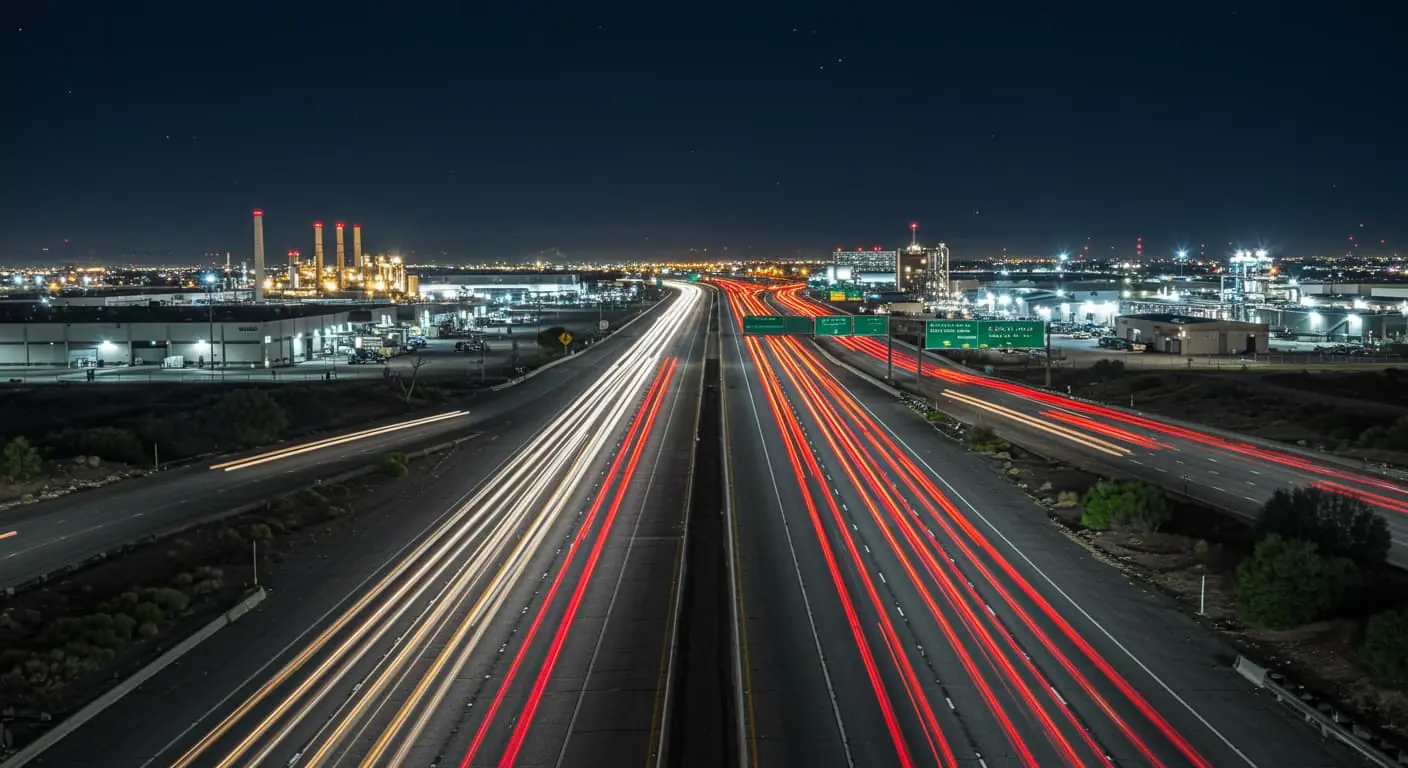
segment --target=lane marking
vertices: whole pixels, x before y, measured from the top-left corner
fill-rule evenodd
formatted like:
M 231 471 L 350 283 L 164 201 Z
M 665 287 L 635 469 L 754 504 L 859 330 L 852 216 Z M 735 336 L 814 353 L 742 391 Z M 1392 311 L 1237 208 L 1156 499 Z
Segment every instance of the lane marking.
M 852 396 L 854 404 L 864 410 L 936 479 L 941 483 L 1014 553 L 1101 634 L 1174 700 L 1247 765 L 1256 768 L 1257 764 L 1214 725 L 1178 693 L 1067 592 L 1008 537 L 985 515 L 938 472 L 891 427 L 838 379 L 838 386 Z

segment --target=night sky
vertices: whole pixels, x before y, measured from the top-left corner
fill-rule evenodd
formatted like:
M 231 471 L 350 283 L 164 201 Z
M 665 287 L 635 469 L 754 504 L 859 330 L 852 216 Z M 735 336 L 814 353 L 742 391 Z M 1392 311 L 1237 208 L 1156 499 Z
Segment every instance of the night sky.
M 512 259 L 553 247 L 578 258 L 678 256 L 692 247 L 741 254 L 815 253 L 839 245 L 902 244 L 914 219 L 924 240 L 947 240 L 957 257 L 987 251 L 1047 254 L 1091 242 L 1132 256 L 1134 237 L 1143 236 L 1147 254 L 1266 243 L 1280 255 L 1343 251 L 1351 233 L 1373 250 L 1397 251 L 1408 238 L 1405 210 L 1408 163 L 1400 12 L 1387 3 L 1074 3 L 1085 11 L 1056 10 L 1058 4 L 887 2 L 548 3 L 544 2 L 53 2 L 0 3 L 0 254 L 7 262 L 106 258 L 133 251 L 195 261 L 207 249 L 250 255 L 249 210 L 263 208 L 271 253 L 310 248 L 312 220 L 362 222 L 369 250 L 403 249 L 422 262 L 446 251 L 451 259 Z

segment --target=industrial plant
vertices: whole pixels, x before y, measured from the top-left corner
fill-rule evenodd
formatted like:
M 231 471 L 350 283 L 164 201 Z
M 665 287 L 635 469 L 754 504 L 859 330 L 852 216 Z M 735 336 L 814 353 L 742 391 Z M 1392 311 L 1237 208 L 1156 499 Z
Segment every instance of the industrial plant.
M 361 224 L 352 224 L 352 250 L 350 262 L 346 257 L 345 223 L 335 222 L 334 260 L 330 262 L 324 256 L 324 224 L 320 221 L 313 222 L 312 259 L 304 258 L 302 251 L 297 249 L 287 251 L 287 268 L 276 272 L 267 271 L 263 235 L 263 211 L 256 209 L 253 213 L 255 261 L 254 301 L 263 302 L 267 291 L 285 298 L 329 298 L 352 299 L 392 298 L 418 294 L 417 276 L 408 275 L 401 256 L 364 254 Z

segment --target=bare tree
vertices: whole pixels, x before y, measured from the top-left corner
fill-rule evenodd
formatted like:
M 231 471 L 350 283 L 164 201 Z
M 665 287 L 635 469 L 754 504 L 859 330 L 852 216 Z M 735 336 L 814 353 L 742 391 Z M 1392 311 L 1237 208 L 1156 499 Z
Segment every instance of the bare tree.
M 405 400 L 408 404 L 415 389 L 418 378 L 418 371 L 425 365 L 432 361 L 424 359 L 422 355 L 417 355 L 410 365 L 411 373 L 410 382 L 408 386 L 399 375 L 396 380 L 400 383 L 404 396 Z

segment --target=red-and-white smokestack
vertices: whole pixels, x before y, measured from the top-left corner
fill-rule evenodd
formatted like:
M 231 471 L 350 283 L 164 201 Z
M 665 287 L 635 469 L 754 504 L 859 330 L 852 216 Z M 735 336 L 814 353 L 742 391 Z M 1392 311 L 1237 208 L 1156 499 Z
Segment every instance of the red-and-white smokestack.
M 344 244 L 344 234 L 345 224 L 341 222 L 335 223 L 336 239 L 336 283 L 340 291 L 344 284 L 345 255 Z
M 315 290 L 321 291 L 324 259 L 323 240 L 323 226 L 322 222 L 314 222 L 314 255 L 315 277 Z
M 289 289 L 295 290 L 299 288 L 299 270 L 300 252 L 296 250 L 290 250 L 288 253 L 288 271 L 287 282 Z
M 257 209 L 252 212 L 254 229 L 254 301 L 259 304 L 264 301 L 265 258 L 263 229 L 263 211 Z

